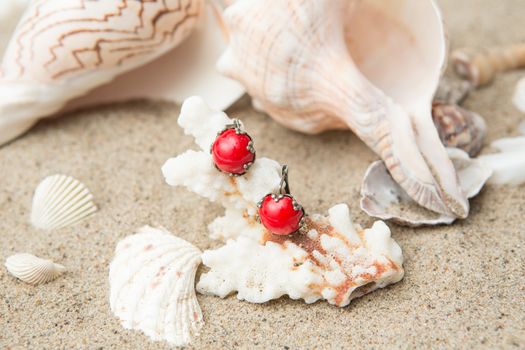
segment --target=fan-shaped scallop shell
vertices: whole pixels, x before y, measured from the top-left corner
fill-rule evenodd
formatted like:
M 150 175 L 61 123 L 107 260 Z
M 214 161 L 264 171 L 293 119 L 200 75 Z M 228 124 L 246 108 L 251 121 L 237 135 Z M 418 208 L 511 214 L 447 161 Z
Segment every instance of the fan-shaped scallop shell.
M 29 284 L 36 285 L 49 282 L 55 279 L 66 270 L 64 266 L 55 263 L 49 260 L 43 259 L 27 253 L 23 253 L 19 254 L 16 254 L 6 259 L 5 265 L 8 271 L 15 277 Z
M 38 186 L 35 191 L 33 198 L 31 217 L 31 222 L 35 227 L 47 230 L 57 229 L 71 225 L 94 214 L 97 209 L 96 205 L 92 202 L 93 196 L 84 184 L 69 176 L 63 175 L 54 175 L 45 178 Z
M 202 314 L 196 297 L 194 284 L 196 271 L 201 261 L 201 253 L 199 249 L 165 230 L 145 226 L 136 234 L 128 236 L 118 243 L 114 259 L 111 264 L 109 273 L 111 310 L 118 317 L 125 328 L 141 330 L 154 340 L 165 340 L 176 346 L 183 346 L 188 344 L 204 324 Z

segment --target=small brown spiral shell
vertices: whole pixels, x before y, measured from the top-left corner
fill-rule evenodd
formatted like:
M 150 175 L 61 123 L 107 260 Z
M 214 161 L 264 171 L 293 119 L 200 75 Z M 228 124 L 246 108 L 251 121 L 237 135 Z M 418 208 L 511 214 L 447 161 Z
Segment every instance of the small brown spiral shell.
M 432 110 L 433 120 L 441 140 L 446 147 L 452 147 L 459 148 L 465 151 L 472 157 L 476 156 L 480 151 L 482 147 L 486 132 L 486 125 L 484 119 L 476 113 L 465 109 L 457 105 L 434 102 Z

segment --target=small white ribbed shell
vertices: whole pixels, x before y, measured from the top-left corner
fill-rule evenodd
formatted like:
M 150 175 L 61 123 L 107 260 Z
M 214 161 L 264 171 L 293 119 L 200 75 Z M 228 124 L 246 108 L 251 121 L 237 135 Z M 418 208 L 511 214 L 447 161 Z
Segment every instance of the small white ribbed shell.
M 63 266 L 55 263 L 49 260 L 43 259 L 27 253 L 22 253 L 11 256 L 6 259 L 5 265 L 10 274 L 19 279 L 29 284 L 36 285 L 49 282 L 55 279 L 67 269 Z
M 109 276 L 110 290 L 110 306 L 113 313 L 118 317 L 125 328 L 141 330 L 154 340 L 165 340 L 176 346 L 188 345 L 204 324 L 201 310 L 195 294 L 195 276 L 197 269 L 201 262 L 201 251 L 190 243 L 173 235 L 164 229 L 159 229 L 146 226 L 139 230 L 137 234 L 131 235 L 120 241 L 116 248 L 115 256 L 110 266 Z
M 84 184 L 69 176 L 63 175 L 54 175 L 45 178 L 37 187 L 33 197 L 31 217 L 31 222 L 35 227 L 46 230 L 57 229 L 71 225 L 94 214 L 97 209 L 96 205 L 92 202 L 93 196 Z

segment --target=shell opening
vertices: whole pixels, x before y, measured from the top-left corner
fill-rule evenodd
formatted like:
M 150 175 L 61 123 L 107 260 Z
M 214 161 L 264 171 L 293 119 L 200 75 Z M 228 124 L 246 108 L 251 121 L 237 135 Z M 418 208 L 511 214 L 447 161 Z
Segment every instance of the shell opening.
M 421 101 L 415 95 L 423 95 L 431 97 L 437 88 L 441 69 L 444 65 L 446 53 L 446 44 L 443 40 L 444 30 L 440 15 L 436 16 L 437 7 L 433 2 L 414 0 L 395 0 L 391 1 L 375 0 L 352 1 L 347 10 L 345 33 L 348 50 L 352 58 L 364 76 L 373 84 L 405 107 Z M 368 40 L 356 40 L 365 36 Z

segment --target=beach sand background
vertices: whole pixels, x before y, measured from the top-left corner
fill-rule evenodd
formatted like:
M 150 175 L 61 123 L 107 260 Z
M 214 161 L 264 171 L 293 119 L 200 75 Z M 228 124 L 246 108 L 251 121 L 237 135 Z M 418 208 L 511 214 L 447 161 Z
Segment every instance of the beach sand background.
M 144 225 L 163 226 L 202 249 L 220 245 L 207 237 L 206 225 L 222 212 L 221 208 L 180 188 L 174 189 L 164 183 L 159 169 L 166 159 L 195 146 L 176 124 L 180 106 L 164 102 L 135 101 L 84 110 L 58 119 L 41 122 L 26 135 L 0 149 L 0 261 L 17 252 L 28 252 L 51 259 L 68 267 L 69 273 L 51 283 L 33 288 L 18 281 L 0 267 L 0 349 L 169 349 L 165 342 L 152 342 L 140 332 L 124 330 L 108 308 L 108 268 L 117 241 Z M 525 348 L 525 285 L 524 248 L 525 186 L 512 188 L 487 186 L 473 201 L 469 218 L 449 226 L 414 229 L 391 225 L 393 236 L 404 250 L 406 276 L 401 282 L 358 299 L 343 309 L 320 302 L 310 305 L 285 298 L 261 305 L 238 301 L 234 295 L 224 299 L 198 295 L 206 324 L 193 346 L 200 349 L 408 348 Z M 241 118 L 255 140 L 258 153 L 289 164 L 294 194 L 309 212 L 325 212 L 332 204 L 347 202 L 356 221 L 367 227 L 374 221 L 360 210 L 358 203 L 361 180 L 368 165 L 377 158 L 352 132 L 338 131 L 310 137 L 285 129 L 251 108 L 246 97 L 229 110 L 231 116 Z M 525 7 L 522 0 L 440 0 L 449 29 L 451 46 L 491 46 L 525 40 Z M 100 209 L 96 216 L 73 227 L 50 232 L 35 230 L 29 223 L 32 192 L 42 178 L 55 173 L 69 174 L 85 182 L 94 194 Z M 499 137 L 517 135 L 516 127 L 525 117 L 516 111 L 510 102 L 515 83 L 525 71 L 503 74 L 491 86 L 472 93 L 465 106 L 486 117 L 489 129 L 487 143 Z

